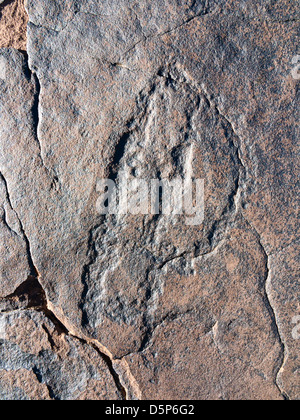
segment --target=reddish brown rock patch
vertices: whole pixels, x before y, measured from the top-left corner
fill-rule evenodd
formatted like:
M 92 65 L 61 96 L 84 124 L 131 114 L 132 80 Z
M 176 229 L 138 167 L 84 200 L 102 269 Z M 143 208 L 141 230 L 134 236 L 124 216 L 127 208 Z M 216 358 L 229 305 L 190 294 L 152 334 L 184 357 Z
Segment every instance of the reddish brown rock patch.
M 24 51 L 27 49 L 26 46 L 27 38 L 26 31 L 28 19 L 28 16 L 25 10 L 24 4 L 24 0 L 4 0 L 0 5 L 0 48 L 11 47 Z

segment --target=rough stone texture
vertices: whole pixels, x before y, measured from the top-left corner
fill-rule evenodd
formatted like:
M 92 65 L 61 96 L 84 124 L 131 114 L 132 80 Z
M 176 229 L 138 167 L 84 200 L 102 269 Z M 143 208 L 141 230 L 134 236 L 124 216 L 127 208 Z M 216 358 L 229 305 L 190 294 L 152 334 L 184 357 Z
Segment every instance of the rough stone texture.
M 5 341 L 0 344 L 0 399 L 19 399 L 24 400 L 41 399 L 46 400 L 55 399 L 66 400 L 99 399 L 121 399 L 121 396 L 117 390 L 112 377 L 103 359 L 94 348 L 87 344 L 58 330 L 56 326 L 41 312 L 27 310 L 0 316 L 5 324 Z
M 27 0 L 29 62 L 14 50 L 2 49 L 0 55 L 0 157 L 2 218 L 1 231 L 1 311 L 7 313 L 5 325 L 12 326 L 15 336 L 4 335 L 2 349 L 13 348 L 1 358 L 1 398 L 72 399 L 126 398 L 131 399 L 299 399 L 299 340 L 293 337 L 293 318 L 299 314 L 298 189 L 299 160 L 298 93 L 299 82 L 292 77 L 292 58 L 296 55 L 299 32 L 299 10 L 295 2 L 284 0 L 157 1 L 99 0 L 63 1 Z M 205 219 L 200 226 L 188 226 L 185 217 L 127 215 L 103 216 L 97 214 L 97 179 L 109 177 L 118 182 L 124 170 L 134 179 L 192 177 L 205 179 Z M 37 347 L 49 339 L 51 350 L 34 356 L 30 352 L 30 338 L 37 335 Z M 75 365 L 82 380 L 81 384 L 64 383 Z M 51 366 L 64 351 L 66 356 L 52 372 Z M 31 325 L 29 337 L 24 328 L 25 324 Z
M 271 257 L 269 286 L 271 299 L 274 304 L 278 308 L 277 313 L 279 330 L 284 338 L 284 343 L 287 350 L 284 363 L 279 373 L 278 382 L 281 387 L 285 389 L 287 394 L 292 399 L 298 400 L 300 392 L 299 369 L 299 319 L 300 321 L 299 312 L 300 308 L 299 301 L 299 280 L 300 276 L 299 251 L 299 240 L 298 242 L 275 254 Z M 291 324 L 291 313 L 294 319 Z M 298 334 L 296 340 L 294 334 Z
M 12 47 L 22 51 L 26 51 L 26 42 L 27 38 L 26 33 L 26 28 L 28 20 L 28 16 L 25 10 L 24 4 L 24 0 L 0 0 L 0 48 L 7 47 Z
M 218 248 L 211 254 L 196 258 L 194 266 L 195 273 L 193 277 L 181 272 L 185 260 L 180 259 L 170 263 L 159 274 L 160 282 L 164 284 L 164 293 L 159 302 L 154 333 L 142 352 L 126 357 L 136 379 L 142 384 L 142 393 L 150 398 L 167 395 L 175 399 L 183 399 L 188 396 L 192 399 L 280 399 L 281 395 L 275 384 L 276 374 L 282 363 L 282 347 L 278 339 L 275 322 L 265 289 L 265 283 L 267 272 L 265 257 L 254 233 L 247 223 L 237 219 L 236 225 Z M 212 284 L 210 278 L 217 279 Z
M 0 238 L 1 260 L 1 265 L 0 296 L 6 296 L 12 294 L 15 290 L 30 274 L 30 267 L 28 259 L 27 246 L 26 239 L 22 231 L 22 227 L 17 215 L 12 208 L 8 195 L 7 186 L 3 177 L 0 177 L 1 204 L 0 211 L 1 216 L 0 229 L 1 233 Z

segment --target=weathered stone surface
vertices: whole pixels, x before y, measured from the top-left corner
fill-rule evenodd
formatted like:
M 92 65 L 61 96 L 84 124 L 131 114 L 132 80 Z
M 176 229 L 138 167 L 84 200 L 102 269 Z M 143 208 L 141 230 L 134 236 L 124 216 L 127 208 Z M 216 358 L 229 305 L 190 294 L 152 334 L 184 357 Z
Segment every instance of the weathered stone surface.
M 299 399 L 299 340 L 292 337 L 293 320 L 299 313 L 299 263 L 295 244 L 298 239 L 298 197 L 297 178 L 299 173 L 298 82 L 292 75 L 292 58 L 296 55 L 299 30 L 299 11 L 293 3 L 285 0 L 209 1 L 103 1 L 97 0 L 65 1 L 27 0 L 29 14 L 28 41 L 29 69 L 24 58 L 12 50 L 0 50 L 0 125 L 3 226 L 3 261 L 0 311 L 25 309 L 23 316 L 43 317 L 31 311 L 42 307 L 28 291 L 28 282 L 37 278 L 43 289 L 43 310 L 51 311 L 68 332 L 60 346 L 73 345 L 97 346 L 105 356 L 122 392 L 104 372 L 99 383 L 87 375 L 83 389 L 65 389 L 61 375 L 48 376 L 43 370 L 28 392 L 21 381 L 34 371 L 33 363 L 48 364 L 36 358 L 28 368 L 24 361 L 10 371 L 4 361 L 2 382 L 6 385 L 5 397 L 46 399 L 49 385 L 58 399 L 126 397 L 152 399 Z M 124 171 L 133 179 L 203 178 L 205 182 L 205 208 L 203 224 L 190 227 L 185 216 L 118 215 L 104 216 L 97 213 L 97 180 L 108 177 L 119 183 Z M 42 319 L 36 322 L 36 334 L 43 334 Z M 76 356 L 72 363 L 84 371 Z M 26 345 L 21 325 L 19 339 Z M 60 352 L 53 348 L 52 358 Z
M 20 222 L 17 215 L 12 208 L 10 202 L 6 184 L 4 179 L 1 175 L 0 180 L 0 195 L 1 199 L 0 214 L 1 218 L 0 227 L 1 271 L 0 276 L 0 296 L 6 296 L 12 294 L 15 290 L 31 273 L 28 259 L 26 238 L 24 236 Z
M 300 336 L 299 331 L 300 317 L 299 294 L 299 280 L 300 276 L 299 265 L 299 240 L 296 243 L 292 244 L 285 249 L 273 255 L 270 259 L 270 276 L 268 284 L 269 293 L 272 304 L 277 308 L 276 315 L 280 333 L 284 338 L 284 343 L 286 350 L 286 356 L 279 374 L 279 385 L 283 388 L 290 399 L 298 400 L 300 391 L 299 370 L 299 340 Z
M 26 27 L 28 20 L 28 16 L 25 10 L 24 4 L 24 0 L 0 0 L 0 48 L 7 47 L 12 47 L 19 50 L 26 51 Z
M 24 400 L 41 399 L 45 400 L 56 399 L 62 400 L 105 399 L 120 399 L 121 395 L 117 391 L 113 378 L 105 362 L 95 349 L 85 343 L 58 330 L 56 326 L 41 312 L 27 310 L 22 312 L 18 312 L 1 315 L 1 322 L 5 324 L 5 333 L 0 342 L 0 399 L 19 399 Z
M 150 334 L 142 352 L 126 357 L 133 374 L 142 388 L 142 394 L 153 399 L 157 396 L 168 396 L 173 399 L 183 399 L 187 397 L 194 399 L 282 399 L 281 393 L 276 386 L 276 373 L 282 364 L 282 346 L 276 328 L 275 318 L 266 294 L 265 283 L 268 272 L 266 265 L 266 258 L 250 226 L 242 220 L 237 220 L 235 227 L 214 252 L 194 259 L 193 266 L 194 273 L 192 276 L 184 272 L 185 262 L 183 258 L 167 264 L 164 269 L 155 273 L 157 283 L 163 285 L 163 292 L 156 301 L 154 332 Z

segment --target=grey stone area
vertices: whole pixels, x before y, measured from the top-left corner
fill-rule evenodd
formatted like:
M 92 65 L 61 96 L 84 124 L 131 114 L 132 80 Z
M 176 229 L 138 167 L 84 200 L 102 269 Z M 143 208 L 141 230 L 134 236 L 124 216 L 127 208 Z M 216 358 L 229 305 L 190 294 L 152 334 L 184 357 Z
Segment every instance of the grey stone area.
M 296 1 L 280 0 L 162 1 L 28 0 L 28 59 L 14 49 L 0 49 L 0 246 L 1 250 L 0 285 L 0 399 L 203 399 L 230 400 L 247 399 L 296 400 L 300 398 L 298 318 L 300 314 L 299 297 L 299 236 L 298 232 L 299 184 L 299 79 L 293 77 L 293 59 L 299 52 L 299 8 Z M 97 180 L 110 177 L 119 185 L 122 172 L 128 173 L 131 179 L 175 179 L 179 177 L 202 178 L 205 182 L 205 219 L 200 225 L 188 226 L 185 216 L 143 215 L 100 215 L 97 211 Z
M 2 400 L 11 399 L 30 400 L 34 399 L 41 400 L 68 400 L 92 398 L 97 399 L 121 399 L 121 394 L 118 390 L 109 370 L 100 354 L 91 346 L 73 337 L 64 335 L 62 331 L 57 332 L 57 327 L 43 313 L 32 310 L 27 310 L 17 313 L 12 313 L 2 316 L 6 324 L 6 331 L 4 339 L 0 344 L 0 385 L 0 396 Z M 23 329 L 23 336 L 19 336 L 19 329 Z

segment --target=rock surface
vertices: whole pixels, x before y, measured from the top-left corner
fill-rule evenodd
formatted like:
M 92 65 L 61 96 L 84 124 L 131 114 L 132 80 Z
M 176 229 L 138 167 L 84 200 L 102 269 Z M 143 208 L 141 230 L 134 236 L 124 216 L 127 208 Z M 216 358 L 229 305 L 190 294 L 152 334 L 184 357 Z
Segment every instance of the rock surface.
M 288 0 L 130 1 L 70 0 L 66 1 L 27 0 L 29 61 L 13 49 L 0 50 L 0 186 L 1 190 L 0 377 L 2 399 L 277 399 L 300 399 L 299 340 L 297 326 L 300 322 L 299 291 L 298 179 L 299 174 L 298 81 L 292 73 L 299 32 L 299 8 Z M 189 224 L 185 216 L 117 214 L 100 216 L 96 206 L 98 198 L 97 181 L 108 177 L 120 184 L 124 171 L 132 179 L 175 179 L 180 177 L 204 179 L 205 202 L 204 221 L 195 227 Z M 71 374 L 75 370 L 82 381 L 73 383 Z
M 5 343 L 0 346 L 1 357 L 0 368 L 0 399 L 5 400 L 9 399 L 28 400 L 49 400 L 53 399 L 66 400 L 74 400 L 95 399 L 100 400 L 121 399 L 121 395 L 105 362 L 96 349 L 85 343 L 58 330 L 57 326 L 42 313 L 34 310 L 26 310 L 22 312 L 11 313 L 2 317 L 2 322 L 5 322 Z
M 0 0 L 0 48 L 7 47 L 12 47 L 22 51 L 26 51 L 26 28 L 28 20 L 28 16 L 25 10 L 24 4 L 24 0 Z

